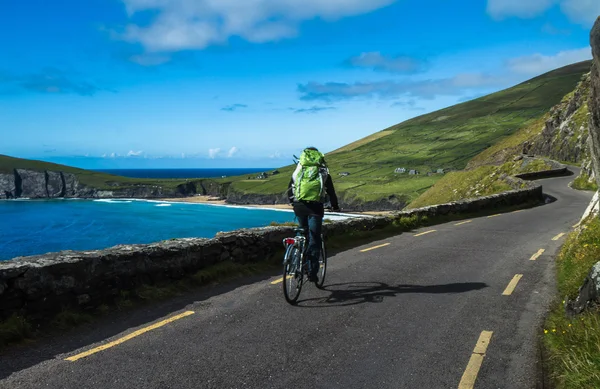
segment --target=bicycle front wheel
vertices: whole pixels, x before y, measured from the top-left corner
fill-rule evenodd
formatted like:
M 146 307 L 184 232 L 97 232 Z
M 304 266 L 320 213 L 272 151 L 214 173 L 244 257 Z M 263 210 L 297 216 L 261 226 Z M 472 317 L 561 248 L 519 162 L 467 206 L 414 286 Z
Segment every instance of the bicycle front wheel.
M 322 245 L 319 260 L 318 282 L 316 284 L 317 287 L 321 289 L 323 288 L 325 278 L 327 269 L 327 254 L 324 241 L 322 241 Z
M 286 260 L 284 261 L 283 274 L 283 290 L 286 301 L 293 305 L 297 302 L 302 287 L 303 279 L 303 274 L 301 270 L 301 252 L 296 246 L 289 246 L 286 252 Z

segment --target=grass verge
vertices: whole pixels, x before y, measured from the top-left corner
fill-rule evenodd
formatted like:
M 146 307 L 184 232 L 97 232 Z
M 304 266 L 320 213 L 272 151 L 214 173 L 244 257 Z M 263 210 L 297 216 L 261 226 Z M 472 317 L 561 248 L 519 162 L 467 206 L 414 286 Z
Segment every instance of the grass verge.
M 600 388 L 600 313 L 598 309 L 589 311 L 571 319 L 565 316 L 563 305 L 559 300 L 554 306 L 546 321 L 543 336 L 543 344 L 548 358 L 545 362 L 556 389 Z M 560 296 L 576 297 L 580 286 L 592 267 L 600 258 L 600 221 L 597 217 L 586 223 L 586 228 L 571 234 L 564 245 L 557 259 L 557 272 L 558 288 Z
M 598 187 L 595 181 L 590 182 L 589 180 L 589 176 L 585 175 L 586 174 L 581 174 L 575 179 L 571 185 L 572 189 L 582 190 L 597 191 Z

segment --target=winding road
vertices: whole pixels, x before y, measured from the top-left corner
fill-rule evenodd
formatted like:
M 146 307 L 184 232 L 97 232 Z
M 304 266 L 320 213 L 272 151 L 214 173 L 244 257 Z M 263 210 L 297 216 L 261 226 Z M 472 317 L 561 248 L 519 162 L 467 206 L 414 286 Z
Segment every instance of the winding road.
M 241 282 L 213 287 L 124 314 L 111 315 L 61 336 L 11 348 L 0 355 L 0 388 L 15 389 L 42 388 L 312 388 L 509 388 L 534 388 L 540 374 L 537 341 L 545 313 L 555 296 L 554 257 L 566 236 L 580 219 L 593 194 L 572 190 L 567 186 L 574 176 L 543 180 L 544 192 L 558 199 L 552 203 L 525 210 L 448 223 L 406 233 L 343 252 L 331 257 L 324 291 L 308 284 L 303 290 L 297 307 L 286 304 L 277 273 L 256 276 Z

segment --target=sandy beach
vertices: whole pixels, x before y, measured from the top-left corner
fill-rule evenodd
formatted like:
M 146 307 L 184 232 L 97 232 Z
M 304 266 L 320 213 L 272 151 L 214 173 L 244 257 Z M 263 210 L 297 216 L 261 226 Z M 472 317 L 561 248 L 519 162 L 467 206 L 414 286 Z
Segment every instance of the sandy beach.
M 159 200 L 161 201 L 195 203 L 202 203 L 218 205 L 237 206 L 242 207 L 265 208 L 271 209 L 292 210 L 291 205 L 285 204 L 231 204 L 217 197 L 200 195 L 198 196 L 179 198 L 163 198 Z M 361 215 L 378 216 L 385 216 L 394 213 L 391 211 L 377 211 L 355 212 L 346 212 L 342 210 L 342 213 Z
M 200 196 L 187 197 L 179 198 L 163 198 L 159 201 L 179 202 L 192 203 L 202 203 L 218 205 L 238 206 L 243 207 L 267 208 L 274 209 L 280 209 L 291 210 L 292 208 L 290 205 L 286 204 L 231 204 L 217 197 L 200 195 Z

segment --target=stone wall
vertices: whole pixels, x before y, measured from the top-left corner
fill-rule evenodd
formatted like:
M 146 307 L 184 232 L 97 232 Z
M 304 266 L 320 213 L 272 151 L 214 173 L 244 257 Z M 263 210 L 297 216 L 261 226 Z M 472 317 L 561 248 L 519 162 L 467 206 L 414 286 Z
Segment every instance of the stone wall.
M 294 231 L 289 227 L 265 227 L 218 234 L 214 239 L 179 239 L 144 245 L 121 245 L 104 250 L 75 252 L 67 251 L 36 256 L 16 258 L 12 260 L 0 262 L 0 321 L 17 312 L 34 320 L 42 320 L 56 314 L 66 307 L 92 308 L 101 304 L 110 303 L 124 290 L 130 290 L 140 285 L 180 279 L 208 266 L 227 260 L 239 263 L 264 261 L 282 249 L 282 239 Z M 351 231 L 377 230 L 389 226 L 399 218 L 412 216 L 433 218 L 446 215 L 468 213 L 542 200 L 542 187 L 530 183 L 528 188 L 480 198 L 398 212 L 389 216 L 356 218 L 333 222 L 324 226 L 324 233 L 327 238 L 344 236 Z
M 553 169 L 543 171 L 518 174 L 514 176 L 523 180 L 530 180 L 546 178 L 564 176 L 573 173 L 568 170 L 568 167 L 563 167 L 559 168 Z

